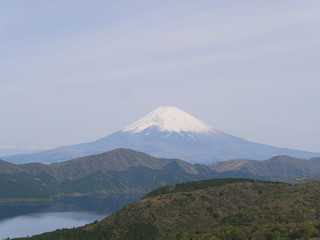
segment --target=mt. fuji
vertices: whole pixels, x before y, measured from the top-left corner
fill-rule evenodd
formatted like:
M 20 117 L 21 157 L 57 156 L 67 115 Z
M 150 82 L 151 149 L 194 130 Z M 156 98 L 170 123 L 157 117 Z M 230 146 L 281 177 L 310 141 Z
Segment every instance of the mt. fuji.
M 215 131 L 212 127 L 190 115 L 175 107 L 159 107 L 141 119 L 128 126 L 122 130 L 123 132 L 140 133 L 145 131 L 151 128 L 157 128 L 157 131 L 163 132 L 167 132 L 171 133 L 173 132 L 180 133 L 184 132 L 195 133 L 209 133 Z
M 160 107 L 151 112 L 144 117 L 121 130 L 98 140 L 92 142 L 62 147 L 37 153 L 2 157 L 5 160 L 18 163 L 27 162 L 53 162 L 67 160 L 88 155 L 102 153 L 118 148 L 130 148 L 137 151 L 141 151 L 156 157 L 171 158 L 177 158 L 194 163 L 204 163 L 206 164 L 236 158 L 247 158 L 260 160 L 270 158 L 277 155 L 288 155 L 298 158 L 309 158 L 319 156 L 320 154 L 316 153 L 276 147 L 252 142 L 238 137 L 233 136 L 218 130 L 185 112 L 175 107 Z

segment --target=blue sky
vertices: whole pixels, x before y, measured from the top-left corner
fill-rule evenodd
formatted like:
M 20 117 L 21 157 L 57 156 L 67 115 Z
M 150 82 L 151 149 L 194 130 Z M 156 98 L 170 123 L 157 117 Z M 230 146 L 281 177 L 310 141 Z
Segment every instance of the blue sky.
M 320 152 L 320 96 L 319 92 L 320 86 L 320 1 L 262 1 L 101 1 L 61 0 L 51 1 L 31 0 L 27 1 L 0 1 L 0 147 L 13 146 L 26 148 L 40 145 L 53 147 L 91 141 L 121 129 L 159 106 L 173 105 L 201 119 L 219 130 L 254 141 L 279 146 Z

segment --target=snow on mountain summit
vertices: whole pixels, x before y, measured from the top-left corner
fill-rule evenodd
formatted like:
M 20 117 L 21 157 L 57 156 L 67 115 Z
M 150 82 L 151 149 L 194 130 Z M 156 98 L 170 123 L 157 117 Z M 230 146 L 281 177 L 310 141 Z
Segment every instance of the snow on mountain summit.
M 214 131 L 214 128 L 198 119 L 183 111 L 176 107 L 170 106 L 166 106 L 162 107 L 159 107 L 145 116 L 139 120 L 126 127 L 121 131 L 128 132 L 139 133 L 150 127 L 156 127 L 159 131 L 164 132 L 164 131 L 181 133 L 182 132 L 208 133 Z

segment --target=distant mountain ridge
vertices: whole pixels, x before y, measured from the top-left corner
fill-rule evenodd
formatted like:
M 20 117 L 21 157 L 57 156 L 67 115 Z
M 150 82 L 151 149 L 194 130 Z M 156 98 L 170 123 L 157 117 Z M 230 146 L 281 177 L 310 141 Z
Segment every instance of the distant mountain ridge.
M 170 158 L 177 158 L 185 160 L 192 163 L 202 163 L 209 164 L 214 162 L 227 160 L 237 158 L 245 158 L 261 160 L 269 158 L 278 155 L 287 155 L 299 158 L 310 158 L 320 156 L 320 153 L 315 153 L 290 149 L 282 148 L 251 142 L 241 138 L 233 136 L 218 130 L 175 107 L 159 107 L 139 120 L 119 131 L 98 140 L 92 142 L 62 147 L 46 151 L 30 154 L 2 157 L 2 159 L 12 162 L 18 163 L 33 162 L 43 162 L 48 163 L 67 160 L 93 154 L 97 154 L 120 148 L 128 148 L 147 153 L 155 157 Z
M 156 188 L 176 183 L 215 178 L 246 178 L 266 180 L 285 179 L 310 175 L 320 174 L 320 158 L 314 158 L 309 160 L 297 159 L 286 156 L 279 156 L 265 161 L 238 159 L 208 165 L 198 164 L 193 164 L 177 159 L 156 158 L 144 153 L 126 149 L 117 149 L 105 153 L 83 157 L 62 162 L 47 164 L 37 163 L 15 164 L 0 160 L 0 204 L 9 204 L 28 201 L 43 202 L 58 196 L 86 196 L 124 193 L 137 194 L 146 193 Z
M 279 156 L 266 160 L 259 161 L 257 160 L 239 159 L 235 159 L 227 161 L 210 164 L 209 167 L 214 170 L 221 174 L 232 171 L 244 174 L 250 174 L 258 177 L 259 178 L 263 178 L 267 177 L 269 180 L 274 179 L 280 179 L 297 177 L 310 175 L 319 174 L 320 170 L 320 158 L 312 158 L 308 160 L 294 158 L 284 155 Z
M 13 204 L 18 204 L 46 202 L 55 197 L 91 195 L 103 195 L 123 193 L 146 193 L 158 187 L 176 183 L 210 178 L 215 176 L 215 171 L 201 165 L 195 165 L 176 159 L 161 159 L 153 157 L 141 152 L 137 152 L 129 149 L 117 149 L 112 151 L 96 155 L 88 156 L 63 162 L 48 164 L 37 163 L 19 164 L 10 163 L 0 160 L 0 205 Z

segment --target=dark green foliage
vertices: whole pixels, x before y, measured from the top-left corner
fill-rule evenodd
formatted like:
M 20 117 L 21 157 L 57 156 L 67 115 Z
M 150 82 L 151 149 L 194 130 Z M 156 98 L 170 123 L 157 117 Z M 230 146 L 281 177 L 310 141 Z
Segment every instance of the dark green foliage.
M 198 164 L 193 165 L 176 159 L 163 159 L 155 158 L 143 153 L 137 152 L 127 149 L 118 149 L 102 154 L 94 155 L 63 162 L 56 163 L 47 165 L 38 163 L 24 164 L 18 165 L 5 162 L 0 160 L 0 205 L 5 202 L 13 203 L 31 201 L 31 199 L 51 199 L 57 196 L 71 196 L 119 193 L 137 193 L 148 192 L 160 187 L 185 182 L 224 177 L 233 178 L 248 178 L 264 180 L 279 176 L 287 176 L 288 174 L 283 169 L 290 164 L 290 174 L 300 174 L 297 168 L 303 165 L 302 160 L 282 156 L 268 160 L 269 164 L 267 168 L 263 162 L 258 162 L 245 160 L 233 160 L 236 164 L 230 164 L 230 161 L 209 166 Z M 188 185 L 182 185 L 183 189 L 179 185 L 172 187 L 165 187 L 149 194 L 148 197 L 154 194 L 162 194 L 171 193 L 188 190 L 189 187 L 205 188 L 207 183 L 201 183 L 203 186 L 192 183 Z M 239 165 L 239 162 L 250 163 L 238 169 L 234 168 Z M 315 169 L 317 168 L 303 168 L 303 174 Z M 319 160 L 314 159 L 309 161 L 316 166 Z M 270 175 L 270 171 L 278 173 L 276 175 Z M 224 184 L 224 181 L 214 184 Z
M 103 229 L 102 228 L 98 226 L 98 227 L 93 230 L 95 231 L 88 231 L 84 229 L 80 228 L 66 229 L 57 230 L 53 232 L 49 233 L 46 233 L 32 237 L 33 240 L 108 240 L 112 239 L 112 229 L 107 227 Z M 28 238 L 18 238 L 15 240 L 30 239 Z
M 16 199 L 26 202 L 40 203 L 58 195 L 67 196 L 106 195 L 110 193 L 136 193 L 147 192 L 156 188 L 161 188 L 151 192 L 141 200 L 125 207 L 109 217 L 100 222 L 83 227 L 69 230 L 61 230 L 36 236 L 32 239 L 151 239 L 179 239 L 183 240 L 196 239 L 300 239 L 320 238 L 320 183 L 290 185 L 282 183 L 267 182 L 238 178 L 217 179 L 193 182 L 188 181 L 207 179 L 211 177 L 221 177 L 222 175 L 203 165 L 193 165 L 177 160 L 157 159 L 144 154 L 122 149 L 121 151 L 114 151 L 109 154 L 96 155 L 66 162 L 49 165 L 37 164 L 17 165 L 0 162 L 2 166 L 0 178 L 0 203 L 17 203 Z M 232 177 L 246 175 L 240 172 L 225 172 Z M 188 182 L 183 184 L 175 184 L 180 182 Z M 177 185 L 162 187 L 170 184 Z
M 210 239 L 229 240 L 233 239 L 238 240 L 242 239 L 261 240 L 296 239 L 320 239 L 320 182 L 292 185 L 280 183 L 241 179 L 217 179 L 181 184 L 156 190 L 141 200 L 125 207 L 103 220 L 84 227 L 68 230 L 61 230 L 36 236 L 28 239 L 36 240 L 53 239 L 113 239 L 125 240 L 136 239 L 146 239 L 169 240 L 177 239 L 184 240 L 197 239 L 201 240 Z
M 266 240 L 279 240 L 280 238 L 280 233 L 277 231 L 273 232 L 266 232 L 264 237 L 265 237 Z
M 239 159 L 234 159 L 226 161 L 214 163 L 209 166 L 214 170 L 221 174 L 225 177 L 229 177 L 225 174 L 233 172 L 235 174 L 244 174 L 240 177 L 255 178 L 264 180 L 268 180 L 289 178 L 293 178 L 315 174 L 320 174 L 320 158 L 315 158 L 307 160 L 303 159 L 299 159 L 284 155 L 280 155 L 264 161 L 257 160 Z
M 121 238 L 124 240 L 129 240 L 127 239 L 136 240 L 156 240 L 158 236 L 158 230 L 156 226 L 152 224 L 146 223 L 137 223 L 132 226 L 127 233 L 124 234 L 124 237 Z
M 316 181 L 320 181 L 320 174 L 316 174 L 318 175 L 310 175 L 306 176 L 298 177 L 287 179 L 278 179 L 278 181 L 289 183 L 291 184 L 304 183 Z
M 196 181 L 178 184 L 172 186 L 168 186 L 160 188 L 151 192 L 146 195 L 146 198 L 151 197 L 155 197 L 164 194 L 174 193 L 181 192 L 186 192 L 198 190 L 202 189 L 206 189 L 210 187 L 218 187 L 227 184 L 238 182 L 254 182 L 255 180 L 246 179 L 230 178 L 227 178 L 223 179 L 218 179 L 210 180 Z
M 17 203 L 22 200 L 25 201 L 26 199 L 30 200 L 28 202 L 30 203 L 35 202 L 33 203 L 40 202 L 38 203 L 51 201 L 51 198 L 42 187 L 36 186 L 39 184 L 30 184 L 30 182 L 36 182 L 37 180 L 31 177 L 26 178 L 18 174 L 15 178 L 5 175 L 0 175 L 0 204 L 4 204 Z
M 214 177 L 215 173 L 214 171 L 203 165 L 194 166 L 190 164 L 179 160 L 161 159 L 155 158 L 145 154 L 126 149 L 119 149 L 107 153 L 85 157 L 64 162 L 51 164 L 47 165 L 38 163 L 26 164 L 18 165 L 5 162 L 0 160 L 0 205 L 5 202 L 15 204 L 19 202 L 23 204 L 34 199 L 49 199 L 59 196 L 68 196 L 91 195 L 102 194 L 106 195 L 114 193 L 145 193 L 162 186 L 169 185 L 181 182 L 206 179 Z

